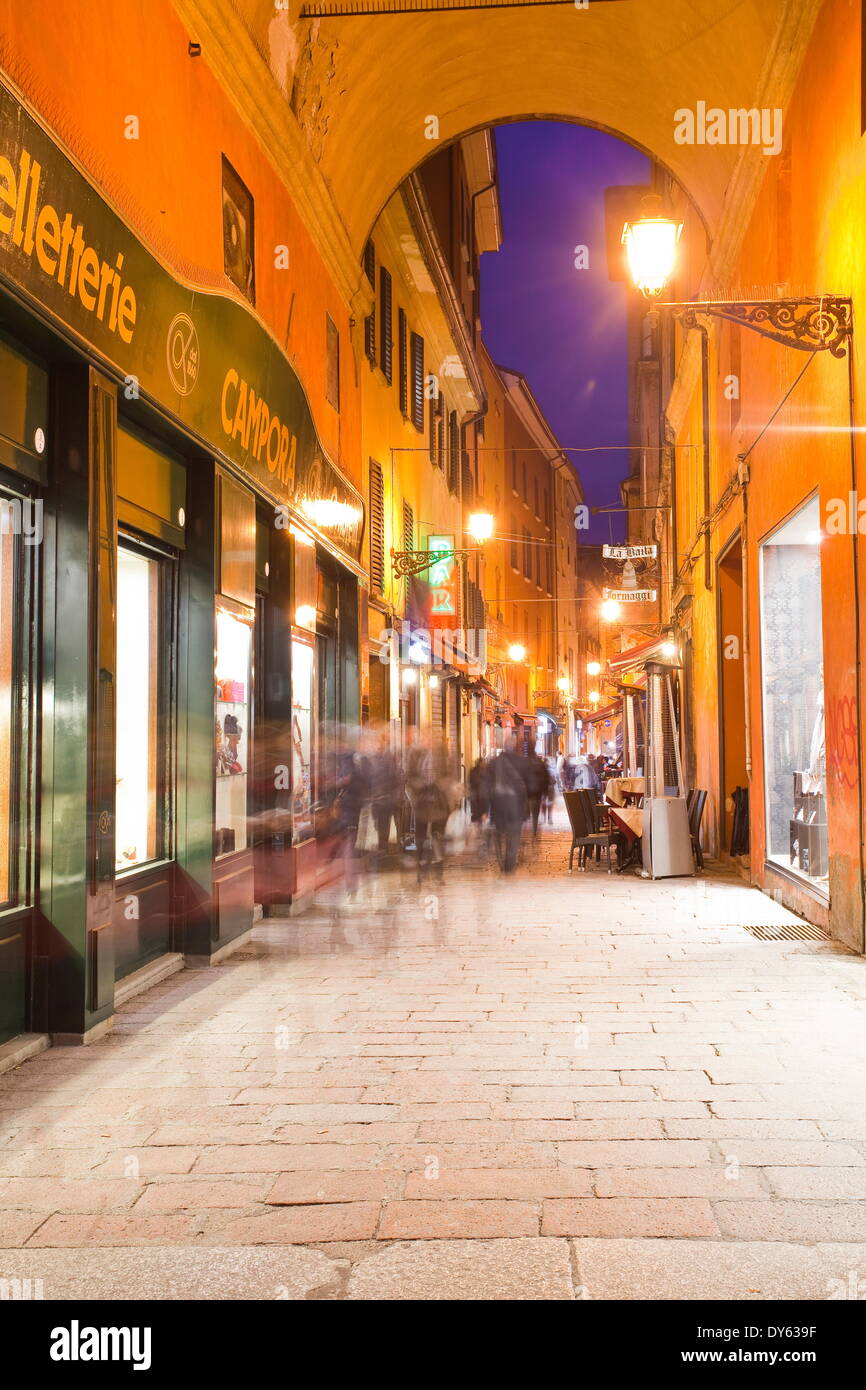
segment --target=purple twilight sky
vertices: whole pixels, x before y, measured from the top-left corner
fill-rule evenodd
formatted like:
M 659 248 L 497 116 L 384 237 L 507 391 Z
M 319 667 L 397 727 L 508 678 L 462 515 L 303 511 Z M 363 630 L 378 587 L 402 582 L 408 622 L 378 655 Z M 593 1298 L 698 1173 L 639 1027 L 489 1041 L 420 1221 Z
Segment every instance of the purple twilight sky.
M 481 257 L 481 312 L 485 341 L 495 360 L 524 374 L 558 438 L 565 445 L 595 446 L 627 443 L 626 286 L 608 279 L 604 222 L 604 190 L 607 185 L 643 183 L 649 175 L 648 157 L 606 133 L 574 124 L 536 121 L 498 126 L 495 133 L 503 227 L 503 249 Z M 626 452 L 574 455 L 591 506 L 619 502 L 618 483 L 628 470 Z M 609 518 L 595 516 L 586 539 L 597 542 L 611 538 Z M 575 269 L 575 247 L 588 247 L 589 269 Z M 613 537 L 622 535 L 622 516 L 613 516 Z

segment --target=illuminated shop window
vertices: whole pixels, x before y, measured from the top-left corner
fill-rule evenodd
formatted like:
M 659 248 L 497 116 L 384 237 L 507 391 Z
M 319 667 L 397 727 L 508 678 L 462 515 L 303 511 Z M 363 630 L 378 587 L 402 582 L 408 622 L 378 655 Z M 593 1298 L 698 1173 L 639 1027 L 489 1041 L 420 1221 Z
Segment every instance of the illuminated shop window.
M 760 583 L 767 860 L 803 878 L 820 891 L 828 891 L 823 648 L 821 595 L 820 515 L 818 498 L 812 499 L 761 545 Z
M 122 545 L 118 549 L 117 597 L 116 748 L 116 868 L 121 871 L 152 861 L 159 856 L 158 775 L 159 741 L 159 560 Z
M 246 848 L 247 839 L 248 733 L 249 728 L 251 628 L 248 622 L 224 608 L 218 608 L 216 618 L 215 773 L 216 777 L 214 856 L 218 857 Z
M 14 694 L 14 656 L 15 640 L 13 615 L 15 536 L 9 531 L 0 534 L 0 902 L 7 902 L 13 896 L 10 868 L 10 830 L 12 815 L 12 770 L 14 763 L 14 751 L 12 741 L 12 717 Z

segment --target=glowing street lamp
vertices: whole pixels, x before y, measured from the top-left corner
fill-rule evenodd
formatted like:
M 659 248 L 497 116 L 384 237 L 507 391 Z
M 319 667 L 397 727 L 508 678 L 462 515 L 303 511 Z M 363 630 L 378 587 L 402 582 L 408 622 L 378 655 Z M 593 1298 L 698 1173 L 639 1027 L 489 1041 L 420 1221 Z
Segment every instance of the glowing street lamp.
M 592 704 L 599 704 L 601 697 L 599 690 L 593 690 L 589 692 L 588 698 Z
M 570 690 L 570 680 L 566 677 L 558 678 L 557 685 L 558 689 L 564 694 L 567 694 Z
M 527 653 L 526 647 L 518 643 L 514 643 L 508 647 L 508 655 L 510 660 L 516 663 L 521 663 L 525 661 Z
M 615 599 L 605 599 L 601 606 L 600 613 L 603 620 L 609 622 L 615 621 L 619 618 L 621 610 L 620 605 Z
M 663 214 L 661 198 L 657 195 L 650 195 L 642 200 L 640 216 L 634 221 L 625 223 L 621 240 L 625 247 L 630 274 L 637 288 L 648 298 L 659 297 L 671 278 L 676 265 L 677 249 L 683 223 Z
M 669 640 L 662 643 L 661 648 L 661 654 L 669 658 L 675 658 L 678 654 L 676 644 L 672 641 Z
M 589 676 L 597 676 L 601 674 L 602 667 L 600 662 L 592 660 L 587 663 L 586 671 Z
M 494 518 L 490 513 L 478 512 L 470 515 L 467 521 L 467 532 L 477 543 L 482 544 L 493 536 Z

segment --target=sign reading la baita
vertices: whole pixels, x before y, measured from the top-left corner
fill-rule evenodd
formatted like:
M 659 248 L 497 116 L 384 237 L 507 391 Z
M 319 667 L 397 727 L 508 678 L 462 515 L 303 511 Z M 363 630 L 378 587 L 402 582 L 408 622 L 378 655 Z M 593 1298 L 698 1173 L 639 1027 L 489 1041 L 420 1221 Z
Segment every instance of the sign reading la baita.
M 362 547 L 364 508 L 360 494 L 327 457 L 318 438 L 307 398 L 295 370 L 253 313 L 232 298 L 189 288 L 177 282 L 139 241 L 16 98 L 0 82 L 0 279 L 24 292 L 83 343 L 90 346 L 140 392 L 168 410 L 202 440 L 234 462 L 279 505 L 292 507 L 339 547 L 358 559 Z

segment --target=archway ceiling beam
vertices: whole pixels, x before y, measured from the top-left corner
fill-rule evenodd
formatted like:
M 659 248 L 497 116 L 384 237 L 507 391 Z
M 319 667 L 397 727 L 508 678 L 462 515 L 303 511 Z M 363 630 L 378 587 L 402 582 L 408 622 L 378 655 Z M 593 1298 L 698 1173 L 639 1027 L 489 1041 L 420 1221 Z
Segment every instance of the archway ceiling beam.
M 723 283 L 769 158 L 756 146 L 677 144 L 675 111 L 702 103 L 723 108 L 786 108 L 822 0 L 748 0 L 722 5 L 716 0 L 621 0 L 588 7 L 527 5 L 518 8 L 348 17 L 307 21 L 296 18 L 301 0 L 291 0 L 291 11 L 275 9 L 274 0 L 174 0 L 247 121 L 259 132 L 305 216 L 318 233 L 340 284 L 362 294 L 357 269 L 363 245 L 378 215 L 403 179 L 439 146 L 470 131 L 505 120 L 530 118 L 569 119 L 606 129 L 641 147 L 670 170 L 696 206 L 710 237 L 714 282 Z M 439 143 L 426 138 L 431 115 L 439 122 Z

